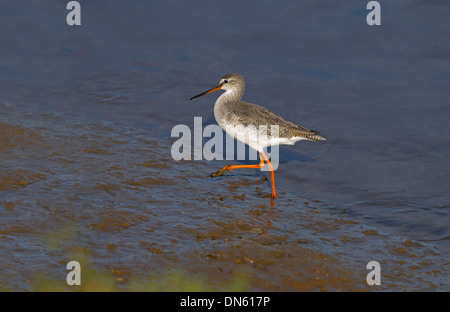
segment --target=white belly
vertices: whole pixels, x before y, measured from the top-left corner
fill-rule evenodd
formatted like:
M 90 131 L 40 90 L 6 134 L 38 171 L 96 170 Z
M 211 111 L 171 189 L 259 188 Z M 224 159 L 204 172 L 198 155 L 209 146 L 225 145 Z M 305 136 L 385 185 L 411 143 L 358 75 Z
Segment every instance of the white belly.
M 223 130 L 230 136 L 235 139 L 249 146 L 255 150 L 260 151 L 264 148 L 269 146 L 284 145 L 291 145 L 300 140 L 306 140 L 302 137 L 282 138 L 277 135 L 278 132 L 275 126 L 271 126 L 271 135 L 269 136 L 267 131 L 269 127 L 265 126 L 256 127 L 251 125 L 247 126 L 239 125 L 220 125 Z

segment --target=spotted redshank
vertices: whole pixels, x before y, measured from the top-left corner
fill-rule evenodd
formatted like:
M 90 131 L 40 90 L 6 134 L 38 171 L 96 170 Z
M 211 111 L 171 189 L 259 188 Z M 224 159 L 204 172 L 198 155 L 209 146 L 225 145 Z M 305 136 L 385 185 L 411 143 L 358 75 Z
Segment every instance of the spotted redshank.
M 272 165 L 263 150 L 265 147 L 279 145 L 292 145 L 296 142 L 301 140 L 320 141 L 327 140 L 316 132 L 300 126 L 284 119 L 276 114 L 261 106 L 247 102 L 241 101 L 245 87 L 243 76 L 233 73 L 223 76 L 217 86 L 193 97 L 190 100 L 194 99 L 212 92 L 220 90 L 226 90 L 215 102 L 214 111 L 215 118 L 220 127 L 228 134 L 235 139 L 246 144 L 252 148 L 259 152 L 260 163 L 253 165 L 228 165 L 217 171 L 211 174 L 211 177 L 219 176 L 234 169 L 245 168 L 262 168 L 265 160 L 268 166 L 271 176 L 272 198 L 278 197 L 275 192 L 274 177 L 274 170 Z M 258 136 L 256 129 L 260 129 L 260 126 L 265 126 L 267 130 L 276 125 L 278 131 L 267 132 L 265 140 L 261 140 Z

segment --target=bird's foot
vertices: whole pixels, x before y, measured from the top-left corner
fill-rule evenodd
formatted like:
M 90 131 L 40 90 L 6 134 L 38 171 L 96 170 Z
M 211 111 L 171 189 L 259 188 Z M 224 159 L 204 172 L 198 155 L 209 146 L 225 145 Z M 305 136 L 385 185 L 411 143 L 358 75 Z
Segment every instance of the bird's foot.
M 228 165 L 219 170 L 212 173 L 209 177 L 217 177 L 222 175 L 229 171 L 231 171 L 231 165 Z

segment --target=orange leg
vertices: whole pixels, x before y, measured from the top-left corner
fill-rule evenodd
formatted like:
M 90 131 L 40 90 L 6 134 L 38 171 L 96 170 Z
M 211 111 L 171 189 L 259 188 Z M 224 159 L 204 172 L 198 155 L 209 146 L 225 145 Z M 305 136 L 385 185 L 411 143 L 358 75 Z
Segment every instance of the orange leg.
M 211 177 L 215 177 L 223 175 L 225 173 L 234 169 L 247 168 L 260 168 L 264 166 L 264 162 L 262 157 L 260 155 L 260 163 L 255 165 L 228 165 L 222 168 L 222 169 L 212 173 L 210 176 Z
M 269 167 L 270 172 L 271 174 L 272 196 L 274 198 L 279 197 L 275 194 L 274 175 L 274 171 L 273 167 L 264 152 L 260 152 L 259 157 L 260 155 L 260 163 L 255 165 L 228 165 L 222 168 L 222 169 L 212 173 L 209 177 L 215 177 L 223 175 L 225 173 L 234 169 L 247 168 L 255 168 L 253 169 L 262 168 L 264 165 L 264 160 L 265 160 Z
M 272 195 L 273 199 L 274 198 L 278 197 L 275 192 L 274 177 L 274 170 L 272 165 L 267 157 L 264 152 L 261 151 L 260 153 L 266 162 L 268 164 L 271 176 Z

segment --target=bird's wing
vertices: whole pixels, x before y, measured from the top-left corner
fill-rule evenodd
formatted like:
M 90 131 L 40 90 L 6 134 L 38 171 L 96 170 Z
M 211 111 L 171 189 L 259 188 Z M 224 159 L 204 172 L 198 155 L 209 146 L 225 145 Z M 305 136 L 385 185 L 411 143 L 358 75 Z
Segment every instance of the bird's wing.
M 227 107 L 226 120 L 237 120 L 238 122 L 246 127 L 250 125 L 254 126 L 258 128 L 261 125 L 266 125 L 268 130 L 268 135 L 270 135 L 271 126 L 274 125 L 278 126 L 279 137 L 292 138 L 290 137 L 300 136 L 313 141 L 325 140 L 323 137 L 319 136 L 319 132 L 310 130 L 286 120 L 280 116 L 261 106 L 251 103 L 239 101 L 241 102 L 227 103 Z

